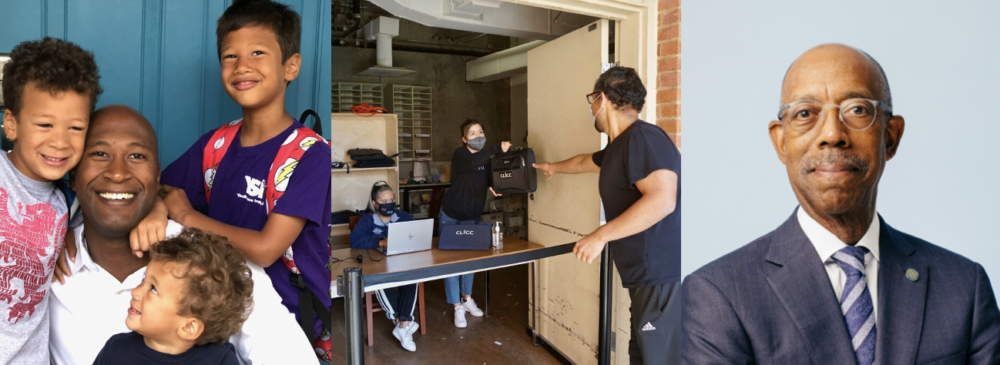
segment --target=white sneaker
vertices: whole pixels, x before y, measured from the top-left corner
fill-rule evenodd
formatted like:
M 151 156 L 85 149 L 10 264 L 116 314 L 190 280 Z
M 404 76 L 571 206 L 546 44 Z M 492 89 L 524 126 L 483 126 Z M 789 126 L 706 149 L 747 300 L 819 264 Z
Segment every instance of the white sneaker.
M 457 328 L 466 328 L 467 322 L 465 317 L 466 309 L 463 304 L 454 308 L 454 323 Z
M 412 339 L 413 329 L 420 327 L 415 322 L 411 322 L 406 328 L 401 328 L 398 326 L 395 327 L 392 332 L 394 336 L 399 340 L 403 348 L 411 352 L 416 351 L 416 346 Z
M 476 317 L 481 317 L 484 315 L 483 311 L 478 308 L 474 300 L 470 297 L 469 299 L 463 302 L 461 306 L 465 308 L 468 313 Z

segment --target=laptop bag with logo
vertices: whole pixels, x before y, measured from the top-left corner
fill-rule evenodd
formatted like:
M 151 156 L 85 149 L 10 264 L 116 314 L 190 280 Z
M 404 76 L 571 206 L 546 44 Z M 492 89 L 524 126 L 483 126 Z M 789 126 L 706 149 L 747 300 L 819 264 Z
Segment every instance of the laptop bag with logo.
M 438 249 L 445 250 L 489 250 L 491 247 L 491 236 L 490 225 L 484 222 L 474 221 L 464 221 L 456 223 L 445 223 L 441 229 L 438 244 Z
M 535 156 L 532 149 L 528 148 L 511 148 L 508 152 L 493 156 L 491 163 L 492 168 L 491 179 L 491 185 L 496 192 L 502 194 L 507 194 L 530 193 L 536 191 L 537 185 L 536 169 L 532 166 L 535 162 Z

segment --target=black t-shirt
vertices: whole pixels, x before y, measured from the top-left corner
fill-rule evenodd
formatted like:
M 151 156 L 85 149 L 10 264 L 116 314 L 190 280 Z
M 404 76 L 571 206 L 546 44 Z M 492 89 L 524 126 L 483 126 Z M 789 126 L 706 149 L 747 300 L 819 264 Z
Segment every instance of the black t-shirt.
M 679 151 L 664 131 L 656 125 L 637 120 L 602 150 L 593 154 L 593 162 L 601 168 L 599 176 L 599 189 L 607 221 L 612 221 L 624 212 L 643 196 L 635 184 L 657 170 L 666 169 L 677 173 L 677 198 L 675 210 L 660 221 L 644 231 L 609 243 L 611 256 L 621 276 L 624 287 L 630 288 L 661 285 L 680 281 L 681 259 L 681 161 Z
M 449 217 L 460 220 L 480 220 L 485 204 L 488 192 L 489 180 L 491 171 L 490 158 L 494 155 L 502 152 L 501 146 L 497 144 L 490 147 L 485 147 L 477 153 L 473 153 L 464 145 L 455 150 L 452 160 L 450 180 L 452 184 L 442 200 L 441 208 Z
M 183 353 L 177 355 L 161 353 L 148 347 L 139 333 L 134 332 L 116 334 L 109 339 L 94 361 L 94 365 L 113 364 L 174 364 L 197 365 L 240 365 L 233 345 L 228 343 L 223 345 L 213 344 L 195 345 Z

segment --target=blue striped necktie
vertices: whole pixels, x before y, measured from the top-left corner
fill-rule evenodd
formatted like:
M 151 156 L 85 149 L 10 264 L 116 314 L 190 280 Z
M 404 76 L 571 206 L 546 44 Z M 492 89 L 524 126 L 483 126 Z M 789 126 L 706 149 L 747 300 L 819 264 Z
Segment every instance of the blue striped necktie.
M 869 365 L 873 363 L 875 351 L 876 327 L 873 304 L 867 285 L 864 268 L 866 248 L 861 247 L 847 246 L 833 254 L 833 258 L 847 275 L 847 281 L 842 293 L 840 304 L 849 330 L 857 360 L 859 365 Z

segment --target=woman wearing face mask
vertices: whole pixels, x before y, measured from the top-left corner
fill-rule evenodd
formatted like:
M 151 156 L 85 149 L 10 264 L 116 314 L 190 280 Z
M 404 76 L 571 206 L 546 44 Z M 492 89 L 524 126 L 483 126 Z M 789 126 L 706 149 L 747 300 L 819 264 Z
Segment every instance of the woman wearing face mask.
M 396 201 L 393 189 L 382 180 L 374 184 L 370 197 L 370 204 L 369 209 L 372 213 L 364 215 L 352 231 L 350 237 L 350 244 L 352 248 L 365 249 L 381 249 L 387 245 L 389 223 L 413 221 L 412 215 L 396 207 Z M 409 351 L 417 351 L 412 336 L 419 327 L 419 323 L 414 322 L 413 313 L 417 298 L 417 283 L 393 288 L 376 291 L 376 296 L 388 318 L 396 324 L 391 334 L 400 341 L 403 348 Z
M 439 225 L 464 221 L 480 221 L 488 192 L 498 196 L 488 185 L 491 171 L 489 164 L 491 156 L 507 151 L 512 144 L 506 141 L 487 147 L 485 134 L 482 125 L 477 121 L 469 119 L 461 125 L 462 140 L 464 144 L 455 150 L 452 158 L 451 171 L 451 186 L 443 198 L 439 215 Z M 467 312 L 479 318 L 484 315 L 471 297 L 474 273 L 444 279 L 447 302 L 454 305 L 454 325 L 459 328 L 465 328 L 467 324 L 465 316 Z

